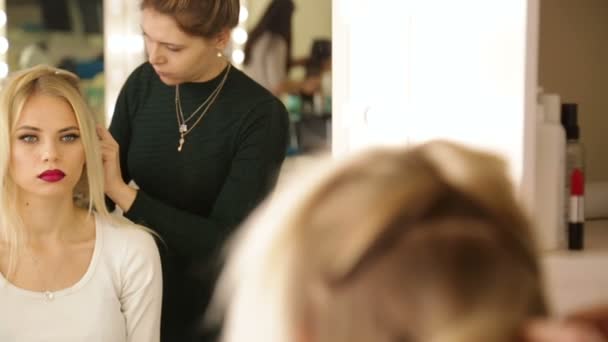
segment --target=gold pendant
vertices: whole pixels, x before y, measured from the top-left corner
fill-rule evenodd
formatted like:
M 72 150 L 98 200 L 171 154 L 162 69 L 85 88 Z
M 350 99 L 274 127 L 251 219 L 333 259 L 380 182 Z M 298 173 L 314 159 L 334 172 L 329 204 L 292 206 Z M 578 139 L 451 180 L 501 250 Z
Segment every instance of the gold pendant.
M 182 135 L 179 140 L 178 152 L 181 152 L 183 145 L 185 141 L 184 137 L 182 136 L 184 135 Z

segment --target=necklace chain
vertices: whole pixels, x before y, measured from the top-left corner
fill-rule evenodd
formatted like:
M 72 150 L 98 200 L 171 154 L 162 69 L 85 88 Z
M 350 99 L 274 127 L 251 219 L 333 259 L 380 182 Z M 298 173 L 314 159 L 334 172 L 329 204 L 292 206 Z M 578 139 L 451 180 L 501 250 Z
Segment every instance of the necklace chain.
M 206 104 L 214 98 L 219 91 L 221 87 L 216 87 L 213 91 L 207 98 L 196 110 L 192 112 L 188 118 L 184 118 L 183 111 L 181 104 L 180 98 L 179 85 L 177 85 L 176 88 L 176 107 L 180 122 L 183 124 L 187 124 Z
M 177 123 L 180 136 L 179 141 L 178 152 L 181 152 L 184 143 L 186 135 L 190 133 L 198 124 L 214 102 L 222 89 L 226 81 L 232 64 L 228 63 L 227 69 L 222 79 L 218 85 L 201 105 L 194 110 L 186 119 L 184 115 L 181 102 L 179 88 L 179 83 L 175 89 L 175 102 Z M 188 127 L 188 122 L 196 116 L 202 109 L 202 111 L 198 117 L 190 127 Z
M 42 273 L 40 267 L 40 261 L 38 258 L 34 257 L 33 251 L 29 249 L 28 253 L 36 269 L 38 280 L 45 285 L 44 295 L 45 297 L 48 301 L 52 301 L 54 298 L 54 292 L 50 290 L 52 289 L 51 288 L 46 281 L 43 281 L 42 277 Z M 55 281 L 59 270 L 58 268 L 53 274 L 51 278 L 51 285 L 56 282 Z

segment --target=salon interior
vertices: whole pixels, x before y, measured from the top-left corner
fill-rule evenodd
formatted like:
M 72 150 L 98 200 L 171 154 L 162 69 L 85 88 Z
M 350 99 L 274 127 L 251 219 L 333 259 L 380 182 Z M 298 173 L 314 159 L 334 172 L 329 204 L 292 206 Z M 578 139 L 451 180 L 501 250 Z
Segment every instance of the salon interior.
M 292 56 L 308 56 L 318 42 L 330 43 L 332 62 L 324 77 L 319 94 L 307 99 L 295 94 L 281 96 L 291 117 L 291 141 L 281 177 L 288 177 L 294 170 L 314 161 L 317 154 L 329 154 L 337 158 L 374 145 L 414 144 L 442 137 L 501 154 L 508 162 L 518 192 L 533 218 L 544 217 L 542 180 L 547 174 L 540 173 L 537 112 L 539 92 L 558 94 L 562 102 L 577 103 L 581 142 L 585 148 L 584 160 L 587 189 L 586 197 L 585 250 L 573 252 L 563 248 L 544 248 L 543 255 L 551 304 L 556 312 L 568 312 L 597 303 L 608 302 L 608 195 L 608 156 L 605 152 L 604 141 L 608 127 L 608 96 L 602 93 L 608 88 L 608 2 L 604 0 L 525 0 L 491 1 L 295 0 Z M 99 119 L 108 122 L 119 90 L 129 73 L 146 58 L 140 29 L 138 1 L 108 0 L 1 0 L 0 5 L 0 77 L 4 78 L 12 71 L 40 63 L 53 64 L 79 73 L 86 98 Z M 241 17 L 226 54 L 237 68 L 242 66 L 248 31 L 267 5 L 268 0 L 241 0 Z M 296 80 L 305 77 L 305 71 L 294 67 L 288 77 Z M 549 228 L 538 225 L 541 240 Z

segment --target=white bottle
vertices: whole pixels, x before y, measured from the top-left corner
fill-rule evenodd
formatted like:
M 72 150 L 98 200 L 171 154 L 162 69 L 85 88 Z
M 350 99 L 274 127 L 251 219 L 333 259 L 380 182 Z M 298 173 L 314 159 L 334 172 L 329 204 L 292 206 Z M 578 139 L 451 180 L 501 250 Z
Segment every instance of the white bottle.
M 558 95 L 540 93 L 538 97 L 536 139 L 536 188 L 535 195 L 537 239 L 542 250 L 553 250 L 561 248 L 565 245 L 565 195 L 564 191 L 565 183 L 565 170 L 566 142 L 565 131 L 561 123 L 561 103 Z

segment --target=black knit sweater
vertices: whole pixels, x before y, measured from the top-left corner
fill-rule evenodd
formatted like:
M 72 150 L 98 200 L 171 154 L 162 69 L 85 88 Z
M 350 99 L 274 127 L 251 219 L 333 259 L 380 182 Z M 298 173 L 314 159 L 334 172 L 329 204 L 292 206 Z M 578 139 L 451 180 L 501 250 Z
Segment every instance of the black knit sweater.
M 198 333 L 194 330 L 207 306 L 219 266 L 218 252 L 234 229 L 266 195 L 274 184 L 278 170 L 284 158 L 288 139 L 288 118 L 286 110 L 279 100 L 236 68 L 232 67 L 222 91 L 201 121 L 187 136 L 182 151 L 177 151 L 179 136 L 175 107 L 175 88 L 162 83 L 150 65 L 145 62 L 130 75 L 119 96 L 109 130 L 120 145 L 120 160 L 125 182 L 134 181 L 140 189 L 130 209 L 125 215 L 134 222 L 142 224 L 156 231 L 163 238 L 159 245 L 163 267 L 164 293 L 161 334 L 163 341 L 190 341 Z M 184 114 L 187 118 L 209 95 L 218 86 L 227 68 L 218 77 L 203 83 L 187 83 L 180 85 L 180 95 Z

